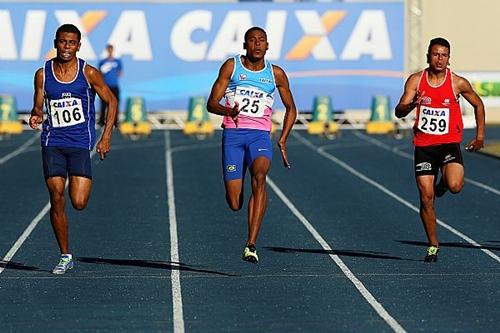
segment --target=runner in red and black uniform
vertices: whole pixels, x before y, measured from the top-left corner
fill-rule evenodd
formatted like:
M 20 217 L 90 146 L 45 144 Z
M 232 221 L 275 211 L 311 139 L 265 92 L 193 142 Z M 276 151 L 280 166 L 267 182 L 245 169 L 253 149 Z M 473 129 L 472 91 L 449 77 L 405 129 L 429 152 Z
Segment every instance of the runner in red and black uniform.
M 449 69 L 450 45 L 448 41 L 442 38 L 431 39 L 428 49 L 427 58 L 428 68 L 410 75 L 405 84 L 404 92 L 395 110 L 395 115 L 399 118 L 405 117 L 417 106 L 416 119 L 413 129 L 415 150 L 414 157 L 416 180 L 420 195 L 420 214 L 427 236 L 429 245 L 425 259 L 426 262 L 436 262 L 439 248 L 436 230 L 436 216 L 434 206 L 435 197 L 440 197 L 448 190 L 454 194 L 460 192 L 464 184 L 464 167 L 460 147 L 463 129 L 462 115 L 459 103 L 459 97 L 463 96 L 474 108 L 476 124 L 476 137 L 464 148 L 469 151 L 477 151 L 483 147 L 485 130 L 485 115 L 483 103 L 466 79 L 455 74 Z M 441 179 L 436 186 L 436 178 L 441 168 Z

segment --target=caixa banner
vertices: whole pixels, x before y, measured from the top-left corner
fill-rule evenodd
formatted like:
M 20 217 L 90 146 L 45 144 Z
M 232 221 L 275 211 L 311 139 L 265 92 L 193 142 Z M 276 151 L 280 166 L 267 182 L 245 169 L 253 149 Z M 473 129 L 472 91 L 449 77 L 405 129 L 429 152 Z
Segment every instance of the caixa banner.
M 388 95 L 394 102 L 402 91 L 404 64 L 404 8 L 402 2 L 346 3 L 301 3 L 295 4 L 261 3 L 205 4 L 115 3 L 79 3 L 75 4 L 55 3 L 1 3 L 0 11 L 0 93 L 15 95 L 20 110 L 30 110 L 32 101 L 33 73 L 48 59 L 54 56 L 53 41 L 56 28 L 63 23 L 74 23 L 82 32 L 82 45 L 78 55 L 94 66 L 105 53 L 106 43 L 114 45 L 116 55 L 122 58 L 124 68 L 121 81 L 122 97 L 143 96 L 150 111 L 186 109 L 191 96 L 208 95 L 222 62 L 236 54 L 245 53 L 242 47 L 244 32 L 250 27 L 256 25 L 264 28 L 268 33 L 269 47 L 267 58 L 287 72 L 299 110 L 311 110 L 314 95 L 330 95 L 335 109 L 368 109 L 373 95 Z

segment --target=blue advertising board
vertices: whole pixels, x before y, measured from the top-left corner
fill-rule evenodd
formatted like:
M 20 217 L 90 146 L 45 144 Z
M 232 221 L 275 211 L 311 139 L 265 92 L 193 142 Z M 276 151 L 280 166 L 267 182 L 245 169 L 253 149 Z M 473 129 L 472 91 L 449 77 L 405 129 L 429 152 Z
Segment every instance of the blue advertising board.
M 122 58 L 124 70 L 121 81 L 122 97 L 139 96 L 144 98 L 149 111 L 161 110 L 186 109 L 191 96 L 208 95 L 223 60 L 243 52 L 243 35 L 248 28 L 255 25 L 263 27 L 268 33 L 269 47 L 267 59 L 284 69 L 289 77 L 292 90 L 299 110 L 311 110 L 314 96 L 327 95 L 332 97 L 334 109 L 368 109 L 373 95 L 387 95 L 394 101 L 402 91 L 404 68 L 404 6 L 402 2 L 344 3 L 265 3 L 183 4 L 114 2 L 110 3 L 0 3 L 0 93 L 16 95 L 20 111 L 31 109 L 33 86 L 33 73 L 48 59 L 54 56 L 53 44 L 54 34 L 58 26 L 64 23 L 72 23 L 79 27 L 83 34 L 79 56 L 95 66 L 105 54 L 105 46 L 109 43 L 115 46 L 115 54 Z

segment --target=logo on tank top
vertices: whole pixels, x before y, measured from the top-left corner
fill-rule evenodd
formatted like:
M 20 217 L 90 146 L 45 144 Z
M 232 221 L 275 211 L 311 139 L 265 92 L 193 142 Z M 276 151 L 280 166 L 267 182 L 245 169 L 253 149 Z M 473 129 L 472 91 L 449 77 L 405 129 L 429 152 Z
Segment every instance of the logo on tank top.
M 239 94 L 243 96 L 247 96 L 251 98 L 262 98 L 264 95 L 265 94 L 261 91 L 259 91 L 252 89 L 239 88 Z
M 242 80 L 246 80 L 247 78 L 246 74 L 242 73 L 241 74 L 240 72 L 239 77 L 240 82 Z
M 433 116 L 443 117 L 446 116 L 446 109 L 428 109 L 424 108 L 423 110 L 422 108 L 422 113 L 426 115 Z
M 432 103 L 432 101 L 431 97 L 427 96 L 424 96 L 422 99 L 421 104 L 428 105 Z
M 62 93 L 62 98 L 70 98 L 72 97 L 70 92 L 66 92 Z
M 272 83 L 272 80 L 267 78 L 259 78 L 259 81 L 263 83 L 270 84 Z
M 443 103 L 442 104 L 442 105 L 447 106 L 451 105 L 450 104 L 450 101 L 448 98 L 444 99 Z

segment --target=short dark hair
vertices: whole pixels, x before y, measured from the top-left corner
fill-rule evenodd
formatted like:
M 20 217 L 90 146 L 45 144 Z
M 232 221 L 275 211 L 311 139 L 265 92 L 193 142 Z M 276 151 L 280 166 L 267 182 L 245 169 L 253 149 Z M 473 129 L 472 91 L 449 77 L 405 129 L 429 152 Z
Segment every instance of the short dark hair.
M 259 31 L 263 32 L 266 36 L 267 38 L 267 34 L 266 31 L 262 28 L 257 26 L 253 26 L 255 27 L 252 27 L 246 31 L 244 36 L 244 40 L 246 43 L 249 33 L 256 30 Z
M 430 54 L 431 50 L 431 48 L 435 45 L 440 45 L 445 47 L 448 48 L 449 52 L 451 51 L 450 44 L 447 40 L 441 37 L 436 37 L 438 38 L 431 39 L 431 40 L 428 47 L 428 54 Z
M 75 25 L 71 24 L 62 24 L 57 30 L 55 35 L 55 39 L 57 39 L 59 38 L 59 34 L 63 32 L 68 33 L 73 33 L 77 34 L 79 42 L 81 39 L 81 33 L 80 31 Z

